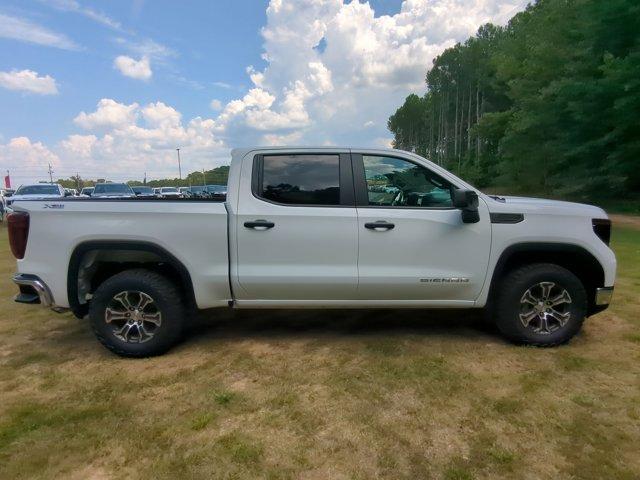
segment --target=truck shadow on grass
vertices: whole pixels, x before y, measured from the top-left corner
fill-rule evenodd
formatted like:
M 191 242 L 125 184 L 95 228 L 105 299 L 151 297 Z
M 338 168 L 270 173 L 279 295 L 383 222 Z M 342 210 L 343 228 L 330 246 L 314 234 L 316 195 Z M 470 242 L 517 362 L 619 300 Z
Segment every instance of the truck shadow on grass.
M 223 338 L 240 340 L 254 338 L 287 338 L 339 336 L 357 336 L 378 335 L 393 336 L 416 335 L 472 338 L 482 336 L 500 340 L 499 332 L 483 315 L 482 311 L 456 310 L 392 310 L 358 310 L 310 309 L 308 310 L 212 310 L 201 312 L 190 319 L 185 338 L 186 343 L 203 338 Z

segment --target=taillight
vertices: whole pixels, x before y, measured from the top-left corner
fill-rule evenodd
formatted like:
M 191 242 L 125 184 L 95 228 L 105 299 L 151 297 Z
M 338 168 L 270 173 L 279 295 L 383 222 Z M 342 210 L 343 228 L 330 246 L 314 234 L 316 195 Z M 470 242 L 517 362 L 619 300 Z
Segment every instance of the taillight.
M 29 231 L 29 214 L 25 212 L 12 212 L 7 216 L 8 232 L 10 247 L 15 258 L 20 259 L 24 258 L 26 249 Z
M 611 236 L 611 221 L 608 219 L 592 219 L 592 223 L 594 232 L 606 245 L 609 245 Z

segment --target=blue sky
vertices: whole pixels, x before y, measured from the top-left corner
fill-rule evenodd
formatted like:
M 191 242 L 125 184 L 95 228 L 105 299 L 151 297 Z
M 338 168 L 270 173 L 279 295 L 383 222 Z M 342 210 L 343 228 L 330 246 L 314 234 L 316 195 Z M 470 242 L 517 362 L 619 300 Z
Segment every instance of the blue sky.
M 185 2 L 130 0 L 91 2 L 84 0 L 2 1 L 0 14 L 0 169 L 12 169 L 15 184 L 42 179 L 48 163 L 52 163 L 58 176 L 65 177 L 77 171 L 84 177 L 140 178 L 145 171 L 153 177 L 175 176 L 175 147 L 181 146 L 187 171 L 228 163 L 229 148 L 254 144 L 351 144 L 381 146 L 390 143 L 385 121 L 409 92 L 424 93 L 424 76 L 433 57 L 446 48 L 474 33 L 478 26 L 488 21 L 503 23 L 526 4 L 521 0 L 381 0 L 366 2 L 335 0 L 230 0 Z
M 265 23 L 267 1 L 195 1 L 189 8 L 179 7 L 184 2 L 154 1 L 152 6 L 141 2 L 117 1 L 82 4 L 105 14 L 121 24 L 121 29 L 110 28 L 82 15 L 48 6 L 44 1 L 5 1 L 0 9 L 0 14 L 29 19 L 53 31 L 61 33 L 83 49 L 78 51 L 53 48 L 7 39 L 0 39 L 0 71 L 30 69 L 53 76 L 59 84 L 60 95 L 51 96 L 17 95 L 10 90 L 0 89 L 0 103 L 13 114 L 0 117 L 0 131 L 5 138 L 27 133 L 48 142 L 61 139 L 73 127 L 72 121 L 79 111 L 93 107 L 99 98 L 116 98 L 120 101 L 145 103 L 161 99 L 169 104 L 180 105 L 182 113 L 189 117 L 210 113 L 209 104 L 213 96 L 223 101 L 231 100 L 247 89 L 249 82 L 244 68 L 251 64 L 262 66 L 260 29 Z M 164 46 L 168 51 L 152 82 L 136 82 L 120 74 L 113 66 L 113 57 L 130 52 L 117 38 L 133 43 L 156 42 Z M 231 87 L 215 86 L 216 81 Z

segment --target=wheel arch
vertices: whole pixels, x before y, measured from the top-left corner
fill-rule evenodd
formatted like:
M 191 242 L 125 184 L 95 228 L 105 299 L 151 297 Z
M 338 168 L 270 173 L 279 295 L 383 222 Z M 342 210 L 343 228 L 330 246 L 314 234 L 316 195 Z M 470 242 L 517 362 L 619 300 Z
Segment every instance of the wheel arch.
M 70 308 L 75 315 L 80 318 L 84 317 L 88 311 L 89 301 L 82 301 L 81 296 L 85 293 L 90 293 L 92 283 L 97 277 L 102 281 L 122 271 L 132 268 L 148 268 L 164 273 L 173 280 L 177 279 L 176 285 L 184 296 L 187 305 L 191 306 L 196 304 L 193 284 L 190 273 L 183 263 L 169 251 L 153 242 L 140 241 L 96 240 L 79 243 L 74 249 L 70 257 L 67 275 L 67 295 Z M 111 268 L 104 269 L 87 267 L 97 259 L 103 259 Z
M 511 245 L 503 251 L 494 268 L 487 301 L 491 303 L 501 280 L 510 271 L 521 266 L 534 263 L 552 263 L 567 269 L 577 276 L 584 286 L 588 296 L 588 316 L 601 310 L 595 303 L 596 288 L 604 286 L 605 273 L 603 267 L 596 257 L 582 246 L 572 244 L 544 242 L 524 242 Z

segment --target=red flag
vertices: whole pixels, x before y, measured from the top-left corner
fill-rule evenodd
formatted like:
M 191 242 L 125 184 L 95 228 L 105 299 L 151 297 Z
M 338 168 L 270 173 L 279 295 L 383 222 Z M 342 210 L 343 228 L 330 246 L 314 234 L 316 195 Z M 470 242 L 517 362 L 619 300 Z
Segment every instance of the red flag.
M 7 174 L 4 179 L 5 183 L 5 188 L 10 189 L 11 187 L 10 176 Z

